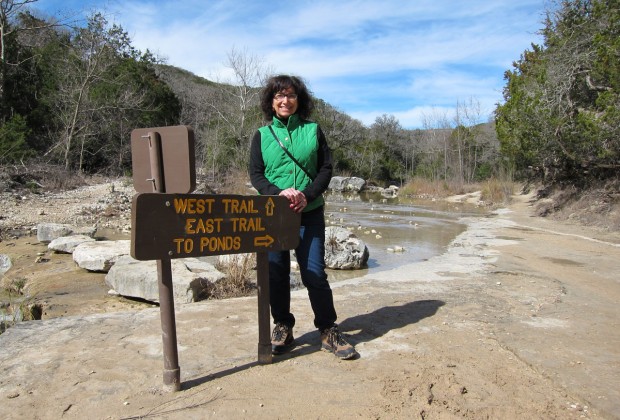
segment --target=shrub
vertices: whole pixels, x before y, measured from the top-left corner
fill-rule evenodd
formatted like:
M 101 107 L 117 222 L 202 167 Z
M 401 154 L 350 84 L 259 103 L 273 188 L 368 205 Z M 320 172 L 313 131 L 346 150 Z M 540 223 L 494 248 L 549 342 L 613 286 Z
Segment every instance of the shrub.
M 515 186 L 514 182 L 510 181 L 502 181 L 496 178 L 492 178 L 482 183 L 481 198 L 482 201 L 492 204 L 501 204 L 510 202 L 512 194 L 514 194 Z
M 213 285 L 208 292 L 208 298 L 215 299 L 221 299 L 235 297 L 246 296 L 255 290 L 255 285 L 252 280 L 253 276 L 253 272 L 256 265 L 256 254 L 252 253 L 246 254 L 233 254 L 219 259 L 215 266 L 220 271 L 226 275 L 226 278 L 219 281 Z

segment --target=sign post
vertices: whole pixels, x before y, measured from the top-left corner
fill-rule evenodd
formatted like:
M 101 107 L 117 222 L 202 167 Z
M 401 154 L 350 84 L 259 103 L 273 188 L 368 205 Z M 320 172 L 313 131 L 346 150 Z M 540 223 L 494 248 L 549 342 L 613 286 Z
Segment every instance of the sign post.
M 277 196 L 212 195 L 143 193 L 134 195 L 132 206 L 132 229 L 131 254 L 135 259 L 164 261 L 169 259 L 215 255 L 256 252 L 257 261 L 258 314 L 259 332 L 258 361 L 265 364 L 272 362 L 270 334 L 269 289 L 269 272 L 267 251 L 286 250 L 295 248 L 299 242 L 300 215 L 290 210 L 288 198 Z
M 262 364 L 268 364 L 272 362 L 272 353 L 270 332 L 269 278 L 268 252 L 257 252 L 257 277 L 258 299 L 258 319 L 259 329 L 258 352 L 258 361 Z
M 171 262 L 170 258 L 157 259 L 158 285 L 164 361 L 163 380 L 165 388 L 169 391 L 180 391 L 180 367 L 178 361 L 178 356 L 175 315 L 174 308 L 174 297 L 172 279 Z M 152 182 L 152 188 L 155 193 L 166 193 L 161 140 L 160 134 L 155 131 L 150 131 L 145 135 L 139 136 L 148 140 L 150 171 L 151 177 L 145 180 Z
M 189 194 L 195 189 L 194 146 L 193 131 L 186 126 L 133 130 L 132 135 L 132 161 L 134 173 L 134 186 L 137 192 L 132 201 L 132 222 L 131 255 L 138 260 L 157 260 L 161 323 L 164 348 L 164 386 L 171 391 L 180 391 L 180 371 L 178 360 L 171 265 L 171 259 L 215 255 L 257 252 L 258 316 L 259 331 L 258 360 L 262 364 L 272 363 L 270 332 L 268 251 L 293 250 L 298 244 L 301 215 L 292 211 L 286 198 L 278 196 L 216 195 Z

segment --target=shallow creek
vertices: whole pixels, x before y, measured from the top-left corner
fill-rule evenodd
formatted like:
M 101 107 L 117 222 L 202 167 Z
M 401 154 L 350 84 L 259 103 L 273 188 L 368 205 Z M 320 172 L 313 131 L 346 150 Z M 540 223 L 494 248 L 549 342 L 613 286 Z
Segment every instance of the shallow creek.
M 418 199 L 396 198 L 386 199 L 377 194 L 373 195 L 364 194 L 342 195 L 331 194 L 326 196 L 326 215 L 327 225 L 335 225 L 349 228 L 367 244 L 370 256 L 367 268 L 360 270 L 328 270 L 330 282 L 340 281 L 414 262 L 422 261 L 443 253 L 452 241 L 467 227 L 459 220 L 463 217 L 484 215 L 485 211 L 470 205 Z M 108 296 L 103 273 L 90 273 L 77 268 L 70 254 L 57 254 L 48 250 L 46 245 L 38 242 L 34 236 L 25 236 L 0 242 L 0 253 L 9 255 L 14 265 L 4 277 L 8 281 L 21 281 L 27 286 L 29 296 L 36 296 L 38 301 L 46 302 L 46 318 L 119 309 L 123 303 Z M 129 239 L 129 233 L 103 230 L 96 233 L 99 239 Z M 0 316 L 9 301 L 23 297 L 9 296 L 7 289 L 0 288 Z M 404 248 L 404 252 L 389 252 L 388 248 L 398 247 Z M 215 263 L 217 257 L 204 257 L 209 261 Z M 128 301 L 126 305 L 132 306 L 136 303 Z
M 465 224 L 458 221 L 463 217 L 484 215 L 485 210 L 471 205 L 422 199 L 400 198 L 386 198 L 378 194 L 354 194 L 349 195 L 333 194 L 326 196 L 326 225 L 348 227 L 355 235 L 366 243 L 370 254 L 367 270 L 329 270 L 330 281 L 336 281 L 356 277 L 372 272 L 386 270 L 408 263 L 426 260 L 444 252 L 449 244 L 467 228 Z M 388 248 L 403 247 L 404 252 L 390 252 Z

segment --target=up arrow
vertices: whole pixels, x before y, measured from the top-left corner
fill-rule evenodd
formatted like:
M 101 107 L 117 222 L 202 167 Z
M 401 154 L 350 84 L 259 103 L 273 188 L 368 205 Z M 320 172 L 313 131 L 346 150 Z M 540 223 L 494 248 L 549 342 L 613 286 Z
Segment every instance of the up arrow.
M 265 203 L 266 212 L 266 216 L 273 216 L 273 213 L 275 205 L 272 198 L 270 197 L 269 197 L 266 204 Z

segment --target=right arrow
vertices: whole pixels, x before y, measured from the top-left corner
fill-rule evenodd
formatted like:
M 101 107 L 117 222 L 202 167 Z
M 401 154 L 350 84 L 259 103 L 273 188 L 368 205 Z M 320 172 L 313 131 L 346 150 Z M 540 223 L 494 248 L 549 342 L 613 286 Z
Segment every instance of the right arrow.
M 274 243 L 274 239 L 269 235 L 264 235 L 266 236 L 256 237 L 254 239 L 254 246 L 260 246 L 267 247 Z

